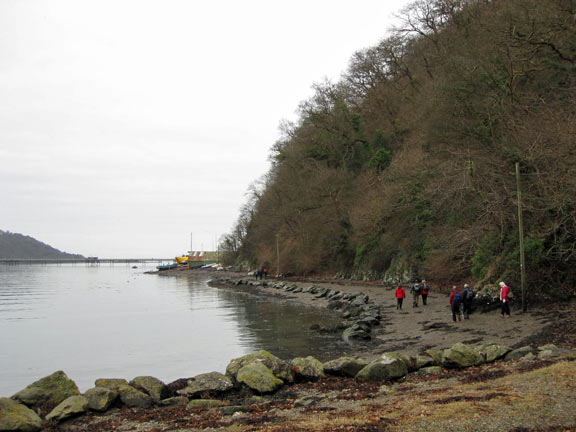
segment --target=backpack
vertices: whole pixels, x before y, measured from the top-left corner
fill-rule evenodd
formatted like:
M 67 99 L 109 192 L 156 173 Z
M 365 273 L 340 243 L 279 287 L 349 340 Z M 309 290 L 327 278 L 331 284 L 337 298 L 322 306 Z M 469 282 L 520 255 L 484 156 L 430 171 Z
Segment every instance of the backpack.
M 456 305 L 460 304 L 462 300 L 462 296 L 460 292 L 455 292 L 457 293 L 454 293 L 452 305 Z
M 421 285 L 419 283 L 415 283 L 412 287 L 412 291 L 415 293 L 419 293 L 421 289 Z
M 475 297 L 475 292 L 471 289 L 469 289 L 466 296 L 466 301 L 469 302 Z

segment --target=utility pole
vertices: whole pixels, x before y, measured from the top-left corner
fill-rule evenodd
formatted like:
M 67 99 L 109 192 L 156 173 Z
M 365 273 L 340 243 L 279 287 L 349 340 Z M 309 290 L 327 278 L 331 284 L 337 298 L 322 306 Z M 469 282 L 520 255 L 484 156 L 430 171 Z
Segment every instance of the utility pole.
M 519 234 L 520 260 L 521 280 L 522 306 L 522 311 L 527 312 L 526 294 L 525 271 L 525 264 L 524 241 L 523 227 L 522 206 L 522 199 L 520 181 L 520 171 L 519 164 L 517 161 L 515 165 L 516 173 L 517 190 L 518 212 Z
M 276 240 L 277 258 L 277 275 L 279 278 L 280 274 L 280 258 L 279 239 L 279 233 L 276 233 Z

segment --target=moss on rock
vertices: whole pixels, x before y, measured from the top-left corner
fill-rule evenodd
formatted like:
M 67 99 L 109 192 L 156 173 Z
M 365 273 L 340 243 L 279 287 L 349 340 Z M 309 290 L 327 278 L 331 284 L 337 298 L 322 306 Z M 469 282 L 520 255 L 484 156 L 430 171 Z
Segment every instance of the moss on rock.
M 66 399 L 71 396 L 79 395 L 80 392 L 76 384 L 62 371 L 58 371 L 33 383 L 12 396 L 13 399 L 33 408 L 40 404 L 44 404 L 57 405 Z
M 268 393 L 273 392 L 283 385 L 283 381 L 275 376 L 272 371 L 272 370 L 262 363 L 256 362 L 248 363 L 240 369 L 237 374 L 237 378 L 238 382 L 243 383 L 251 389 L 261 393 Z

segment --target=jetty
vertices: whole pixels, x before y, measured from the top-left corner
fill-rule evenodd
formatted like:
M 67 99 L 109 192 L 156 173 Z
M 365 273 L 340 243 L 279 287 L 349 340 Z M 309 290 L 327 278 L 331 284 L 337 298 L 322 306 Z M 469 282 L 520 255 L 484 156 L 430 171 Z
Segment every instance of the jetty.
M 48 265 L 77 264 L 83 264 L 89 266 L 97 266 L 103 264 L 115 265 L 116 264 L 156 264 L 175 260 L 172 258 L 113 258 L 113 259 L 93 257 L 86 257 L 88 258 L 74 259 L 65 259 L 61 258 L 55 259 L 36 259 L 32 258 L 20 259 L 0 259 L 0 265 Z

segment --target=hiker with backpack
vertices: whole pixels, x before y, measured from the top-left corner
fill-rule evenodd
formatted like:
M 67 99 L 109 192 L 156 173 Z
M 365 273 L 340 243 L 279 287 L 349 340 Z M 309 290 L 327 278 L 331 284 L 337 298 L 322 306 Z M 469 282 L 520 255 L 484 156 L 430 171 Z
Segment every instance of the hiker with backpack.
M 463 303 L 462 301 L 464 319 L 469 319 L 469 318 L 471 311 L 473 299 L 475 295 L 475 293 L 469 284 L 465 284 L 464 289 L 462 293 L 463 299 Z
M 452 314 L 453 321 L 456 322 L 456 320 L 461 321 L 461 306 L 463 298 L 462 297 L 462 293 L 456 288 L 455 284 L 452 288 L 452 291 L 450 295 L 449 300 L 451 306 Z
M 426 280 L 422 280 L 421 287 L 422 304 L 425 306 L 427 303 L 427 299 L 429 292 L 429 286 Z
M 421 287 L 420 283 L 416 280 L 414 284 L 412 286 L 410 291 L 413 297 L 413 307 L 418 307 L 418 300 L 421 293 Z
M 395 296 L 397 300 L 397 305 L 396 309 L 402 310 L 402 307 L 403 301 L 406 295 L 405 293 L 405 289 L 401 286 L 399 285 L 396 290 L 395 292 Z

